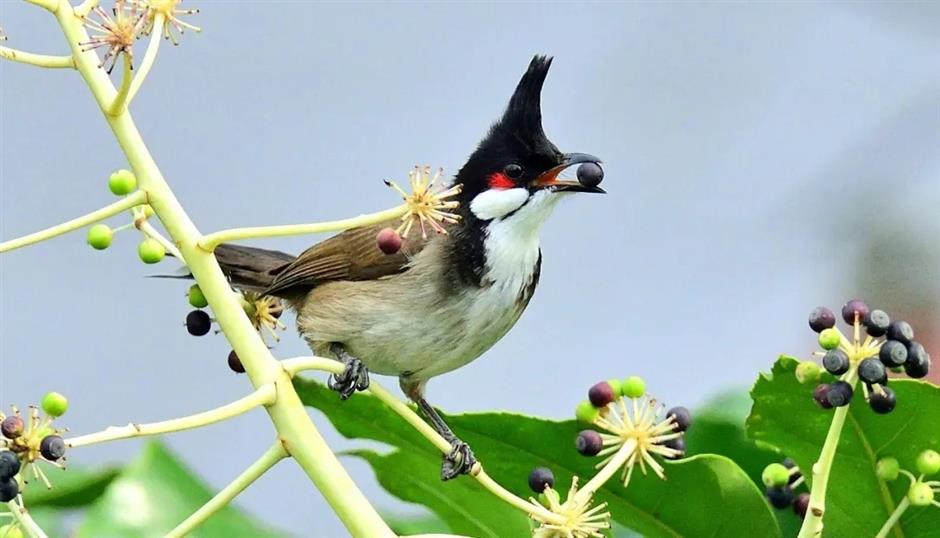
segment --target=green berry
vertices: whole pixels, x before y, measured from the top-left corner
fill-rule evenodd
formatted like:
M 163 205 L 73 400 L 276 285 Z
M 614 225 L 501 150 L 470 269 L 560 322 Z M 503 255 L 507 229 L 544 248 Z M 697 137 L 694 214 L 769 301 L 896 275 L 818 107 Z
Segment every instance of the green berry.
M 198 308 L 203 308 L 209 305 L 198 284 L 194 284 L 189 288 L 188 295 L 188 300 L 191 306 Z
M 911 486 L 907 494 L 907 496 L 911 504 L 915 506 L 928 506 L 934 501 L 934 493 L 932 489 L 928 484 L 921 482 L 917 482 Z
M 148 238 L 139 244 L 138 249 L 138 255 L 143 262 L 149 264 L 154 264 L 160 262 L 164 257 L 166 253 L 165 248 L 159 242 L 152 238 Z
M 893 481 L 898 477 L 900 468 L 897 459 L 890 457 L 879 459 L 876 465 L 876 475 L 881 479 L 885 481 Z
M 110 189 L 113 194 L 120 196 L 126 195 L 134 191 L 137 187 L 137 182 L 136 177 L 133 172 L 125 169 L 121 169 L 114 172 L 110 175 L 108 184 Z
M 615 397 L 622 395 L 622 382 L 618 379 L 610 379 L 606 381 L 612 388 L 615 394 Z
M 110 227 L 104 224 L 96 224 L 89 228 L 87 236 L 87 241 L 90 246 L 97 250 L 103 250 L 107 248 L 112 244 L 113 236 L 113 232 Z
M 916 461 L 916 466 L 919 472 L 925 475 L 929 476 L 940 472 L 940 454 L 936 451 L 928 449 L 919 454 Z
M 67 411 L 68 405 L 68 401 L 66 397 L 59 393 L 55 392 L 50 392 L 45 394 L 41 402 L 41 407 L 46 414 L 52 417 L 60 417 Z
M 817 363 L 813 361 L 801 361 L 798 365 L 795 372 L 796 378 L 800 384 L 814 383 L 819 380 L 821 373 L 821 369 Z
M 576 418 L 583 423 L 591 424 L 596 420 L 600 413 L 600 410 L 593 405 L 590 401 L 585 400 L 579 403 L 576 408 Z
M 820 346 L 824 349 L 829 350 L 836 349 L 839 345 L 841 341 L 841 336 L 837 329 L 829 328 L 820 332 L 818 339 Z
M 630 376 L 624 380 L 621 386 L 621 391 L 624 396 L 631 398 L 640 398 L 645 392 L 645 381 L 641 378 L 637 376 Z
M 762 473 L 762 480 L 765 486 L 769 488 L 776 487 L 782 487 L 788 484 L 790 476 L 789 470 L 783 465 L 779 463 L 773 463 L 766 466 Z
M 24 538 L 24 535 L 21 529 L 13 523 L 11 523 L 6 525 L 0 526 L 0 538 Z

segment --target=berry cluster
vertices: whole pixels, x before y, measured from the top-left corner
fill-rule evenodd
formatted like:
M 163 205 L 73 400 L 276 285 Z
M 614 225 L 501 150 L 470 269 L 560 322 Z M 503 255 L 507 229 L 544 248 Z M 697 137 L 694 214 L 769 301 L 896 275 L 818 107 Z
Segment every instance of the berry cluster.
M 925 479 L 940 472 L 940 453 L 931 449 L 921 451 L 914 464 L 919 476 L 900 468 L 899 462 L 893 457 L 881 458 L 876 465 L 876 473 L 879 478 L 888 482 L 896 480 L 902 474 L 908 478 L 911 484 L 907 492 L 907 499 L 911 505 L 920 507 L 932 505 L 940 508 L 940 501 L 935 500 L 940 494 L 940 481 Z
M 819 307 L 812 311 L 809 318 L 809 326 L 819 334 L 818 341 L 824 351 L 814 353 L 822 358 L 822 365 L 828 373 L 841 377 L 833 383 L 817 385 L 812 395 L 819 406 L 825 409 L 849 405 L 853 396 L 855 379 L 862 380 L 865 398 L 872 410 L 880 414 L 890 413 L 896 406 L 896 394 L 888 385 L 888 371 L 903 372 L 912 378 L 921 378 L 927 375 L 930 365 L 930 357 L 923 345 L 915 341 L 912 327 L 905 321 L 892 321 L 884 310 L 872 309 L 864 302 L 858 299 L 849 300 L 842 308 L 841 316 L 853 329 L 853 337 L 850 341 L 835 327 L 836 318 L 831 309 Z M 820 377 L 819 365 L 807 360 L 798 366 L 796 374 L 800 382 L 816 381 Z M 865 339 L 860 339 L 863 328 L 866 334 Z
M 792 459 L 786 458 L 780 463 L 769 464 L 762 472 L 762 481 L 766 487 L 765 494 L 768 500 L 774 508 L 781 509 L 792 507 L 794 513 L 801 518 L 805 518 L 810 498 L 810 493 L 804 491 L 797 494 L 795 490 L 805 483 L 803 475 Z
M 95 224 L 88 229 L 86 240 L 89 245 L 96 250 L 105 250 L 112 244 L 115 233 L 119 232 L 133 226 L 143 230 L 143 226 L 147 219 L 153 215 L 153 209 L 148 205 L 132 208 L 133 222 L 116 228 L 112 228 L 102 223 Z M 109 191 L 118 196 L 125 196 L 137 190 L 137 179 L 133 172 L 125 169 L 114 171 L 110 176 L 108 182 Z M 138 256 L 145 264 L 153 264 L 158 263 L 164 259 L 167 253 L 165 245 L 152 237 L 146 237 L 138 245 Z
M 28 420 L 24 420 L 17 408 L 13 406 L 13 414 L 8 416 L 0 413 L 0 488 L 0 502 L 8 502 L 16 498 L 21 490 L 21 485 L 25 486 L 29 482 L 23 477 L 26 466 L 32 465 L 32 475 L 43 481 L 47 487 L 52 487 L 43 472 L 35 463 L 41 460 L 64 469 L 60 462 L 65 459 L 66 445 L 58 430 L 51 426 L 52 421 L 65 413 L 68 406 L 68 400 L 59 393 L 49 392 L 44 397 L 40 405 L 46 416 L 42 418 L 37 407 L 31 405 Z

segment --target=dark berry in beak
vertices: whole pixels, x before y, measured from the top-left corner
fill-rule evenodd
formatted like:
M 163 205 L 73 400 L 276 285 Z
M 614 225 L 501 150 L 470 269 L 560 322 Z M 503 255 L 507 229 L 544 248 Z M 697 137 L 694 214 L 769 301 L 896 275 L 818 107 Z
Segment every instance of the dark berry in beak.
M 577 170 L 577 179 L 583 186 L 592 188 L 598 186 L 602 181 L 604 177 L 604 173 L 602 167 L 597 163 L 590 162 L 588 163 L 582 163 Z

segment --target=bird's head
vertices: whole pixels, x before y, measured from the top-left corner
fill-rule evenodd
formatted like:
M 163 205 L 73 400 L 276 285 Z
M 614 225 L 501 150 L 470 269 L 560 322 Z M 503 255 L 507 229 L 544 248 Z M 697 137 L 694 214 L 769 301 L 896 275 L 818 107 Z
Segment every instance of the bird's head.
M 503 115 L 492 127 L 457 175 L 456 182 L 464 185 L 460 205 L 482 221 L 511 218 L 525 206 L 531 205 L 531 213 L 547 214 L 557 201 L 566 194 L 579 192 L 604 193 L 595 185 L 559 179 L 559 174 L 568 167 L 584 163 L 600 164 L 599 158 L 583 153 L 563 153 L 544 134 L 541 119 L 540 94 L 552 59 L 544 56 L 535 56 L 519 82 Z

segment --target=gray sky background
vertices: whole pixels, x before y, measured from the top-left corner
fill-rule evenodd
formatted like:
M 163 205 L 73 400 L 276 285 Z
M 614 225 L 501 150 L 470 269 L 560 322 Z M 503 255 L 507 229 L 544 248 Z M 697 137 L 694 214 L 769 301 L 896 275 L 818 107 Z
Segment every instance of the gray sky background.
M 807 356 L 814 343 L 804 318 L 816 304 L 840 305 L 847 297 L 865 293 L 853 284 L 866 243 L 865 226 L 885 224 L 925 254 L 898 266 L 897 279 L 932 283 L 923 292 L 928 310 L 937 311 L 940 180 L 940 3 L 534 4 L 243 2 L 202 0 L 192 22 L 203 27 L 202 35 L 185 34 L 180 47 L 165 46 L 132 109 L 140 130 L 177 195 L 202 230 L 329 219 L 392 207 L 397 201 L 380 180 L 402 178 L 416 162 L 456 170 L 501 110 L 533 53 L 556 56 L 543 96 L 544 129 L 562 150 L 594 153 L 605 160 L 607 196 L 577 198 L 560 207 L 543 232 L 544 265 L 539 291 L 516 328 L 482 359 L 429 385 L 429 399 L 452 412 L 501 409 L 565 418 L 595 380 L 638 373 L 666 403 L 695 405 L 720 390 L 746 386 L 782 352 Z M 34 403 L 46 390 L 59 390 L 73 401 L 66 422 L 73 432 L 184 415 L 235 399 L 248 389 L 247 380 L 226 370 L 224 337 L 191 338 L 183 328 L 186 284 L 141 278 L 175 268 L 170 260 L 155 268 L 137 262 L 134 233 L 121 233 L 109 251 L 92 251 L 80 232 L 0 257 L 0 402 Z M 126 164 L 79 75 L 0 62 L 0 239 L 13 238 L 110 203 L 106 175 Z M 346 533 L 298 468 L 288 462 L 239 497 L 239 506 L 299 536 L 332 537 Z M 263 412 L 165 440 L 218 489 L 267 448 L 270 429 Z M 21 2 L 1 0 L 0 23 L 16 48 L 53 54 L 66 51 L 60 31 L 46 12 Z M 131 459 L 140 443 L 123 441 L 80 451 L 71 460 L 85 464 Z M 413 512 L 380 492 L 367 466 L 351 460 L 348 468 L 380 507 Z M 307 351 L 292 329 L 275 352 L 285 358 Z M 292 238 L 255 243 L 296 253 L 314 238 Z M 347 446 L 320 417 L 317 421 L 337 449 Z

